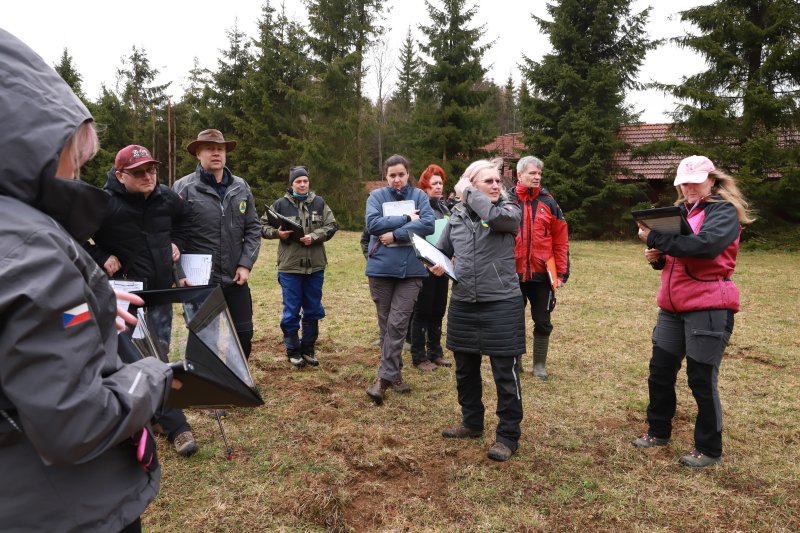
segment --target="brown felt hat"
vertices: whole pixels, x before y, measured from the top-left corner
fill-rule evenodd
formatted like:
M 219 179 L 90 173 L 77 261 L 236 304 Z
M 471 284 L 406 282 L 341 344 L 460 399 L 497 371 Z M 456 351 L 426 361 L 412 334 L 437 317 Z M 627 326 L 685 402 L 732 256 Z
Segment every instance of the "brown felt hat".
M 196 156 L 196 150 L 199 145 L 203 143 L 224 144 L 227 152 L 233 151 L 237 145 L 237 141 L 226 141 L 220 131 L 215 129 L 208 129 L 199 133 L 196 140 L 191 142 L 187 147 L 187 151 L 193 156 Z

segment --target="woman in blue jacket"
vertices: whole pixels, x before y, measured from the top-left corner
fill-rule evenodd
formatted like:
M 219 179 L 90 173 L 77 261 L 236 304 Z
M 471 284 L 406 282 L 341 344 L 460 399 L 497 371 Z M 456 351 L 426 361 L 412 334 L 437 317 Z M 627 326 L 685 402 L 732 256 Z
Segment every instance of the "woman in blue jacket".
M 411 243 L 411 233 L 424 237 L 434 232 L 434 218 L 427 194 L 409 183 L 409 161 L 401 155 L 393 155 L 384 162 L 384 174 L 388 185 L 372 192 L 367 201 L 366 210 L 366 228 L 370 235 L 366 271 L 369 281 L 371 296 L 376 306 L 380 334 L 381 358 L 376 380 L 367 390 L 367 395 L 378 405 L 382 404 L 386 390 L 391 386 L 399 393 L 410 393 L 410 387 L 403 382 L 401 372 L 403 346 L 410 318 L 423 280 L 427 275 L 427 270 L 417 258 Z M 405 210 L 405 214 L 388 214 L 391 207 L 398 207 L 394 202 L 410 201 L 414 203 L 413 208 Z

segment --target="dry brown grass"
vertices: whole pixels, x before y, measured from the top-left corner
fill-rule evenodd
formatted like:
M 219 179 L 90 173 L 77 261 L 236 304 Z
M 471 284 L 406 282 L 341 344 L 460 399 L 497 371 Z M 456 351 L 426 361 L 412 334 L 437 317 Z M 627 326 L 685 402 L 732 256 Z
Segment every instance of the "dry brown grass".
M 678 465 L 677 458 L 692 447 L 693 402 L 683 370 L 679 377 L 679 404 L 674 437 L 667 447 L 641 452 L 632 447 L 629 440 L 645 430 L 646 376 L 659 275 L 645 265 L 640 244 L 576 242 L 572 246 L 572 278 L 559 297 L 551 346 L 550 382 L 537 382 L 530 373 L 530 356 L 525 356 L 523 436 L 518 454 L 506 464 L 493 463 L 484 456 L 494 433 L 494 390 L 488 369 L 484 368 L 488 434 L 482 439 L 454 442 L 440 438 L 440 428 L 459 419 L 452 369 L 423 374 L 412 368 L 406 353 L 406 378 L 415 390 L 409 395 L 389 394 L 383 407 L 374 407 L 364 393 L 377 367 L 378 351 L 371 344 L 376 328 L 356 233 L 341 232 L 327 245 L 331 262 L 326 277 L 324 302 L 329 316 L 321 323 L 320 369 L 292 370 L 284 358 L 279 330 L 280 294 L 275 275 L 275 241 L 265 241 L 253 278 L 257 331 L 251 370 L 267 404 L 259 409 L 232 409 L 225 428 L 235 448 L 235 460 L 228 463 L 215 423 L 198 412 L 188 413 L 202 450 L 189 460 L 179 459 L 162 440 L 162 492 L 143 518 L 148 531 L 661 531 L 800 531 L 800 418 L 799 377 L 800 264 L 797 254 L 742 252 L 735 278 L 743 293 L 743 306 L 720 374 L 720 392 L 725 410 L 724 463 L 699 473 Z

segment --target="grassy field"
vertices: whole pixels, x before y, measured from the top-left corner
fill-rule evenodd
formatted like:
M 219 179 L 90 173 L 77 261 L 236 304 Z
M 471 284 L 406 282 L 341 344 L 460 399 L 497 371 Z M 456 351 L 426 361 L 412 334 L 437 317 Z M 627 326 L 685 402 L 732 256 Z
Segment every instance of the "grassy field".
M 493 442 L 495 394 L 487 361 L 484 365 L 487 434 L 480 440 L 456 441 L 440 438 L 440 429 L 460 419 L 452 368 L 424 374 L 410 366 L 410 354 L 404 353 L 406 379 L 414 389 L 410 395 L 387 394 L 385 405 L 376 408 L 364 393 L 377 369 L 376 325 L 356 233 L 340 232 L 327 246 L 330 263 L 326 276 L 324 302 L 328 316 L 321 324 L 319 369 L 293 370 L 286 360 L 278 325 L 281 299 L 275 273 L 276 241 L 265 241 L 252 278 L 256 328 L 251 370 L 267 405 L 258 409 L 230 409 L 226 429 L 236 454 L 229 463 L 215 422 L 198 411 L 187 412 L 202 449 L 189 460 L 179 458 L 164 439 L 159 442 L 163 468 L 161 493 L 143 517 L 147 531 L 623 531 L 800 531 L 800 255 L 757 251 L 741 253 L 735 278 L 744 296 L 732 339 L 721 368 L 719 386 L 725 413 L 723 464 L 700 472 L 680 466 L 676 460 L 691 448 L 695 408 L 683 369 L 679 375 L 678 407 L 673 438 L 667 447 L 644 451 L 633 448 L 629 441 L 646 430 L 647 368 L 659 277 L 644 261 L 641 244 L 577 242 L 571 246 L 572 276 L 558 298 L 548 366 L 551 381 L 541 383 L 531 376 L 531 354 L 524 356 L 523 397 L 525 413 L 519 452 L 502 465 L 486 459 L 486 450 Z M 532 327 L 528 318 L 528 350 Z

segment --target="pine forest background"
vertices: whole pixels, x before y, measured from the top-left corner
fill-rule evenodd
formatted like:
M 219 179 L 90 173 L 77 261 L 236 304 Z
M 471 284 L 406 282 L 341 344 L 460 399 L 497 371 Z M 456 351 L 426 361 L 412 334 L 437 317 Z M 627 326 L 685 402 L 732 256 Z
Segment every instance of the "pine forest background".
M 384 0 L 304 0 L 308 23 L 289 18 L 281 4 L 265 0 L 256 35 L 246 35 L 235 26 L 227 30 L 228 44 L 210 70 L 196 61 L 181 96 L 170 101 L 167 84 L 155 85 L 158 72 L 149 62 L 147 51 L 133 46 L 95 97 L 82 93 L 81 75 L 67 48 L 55 68 L 88 105 L 101 129 L 102 150 L 81 175 L 101 187 L 118 149 L 132 143 L 145 145 L 164 163 L 160 181 L 168 183 L 194 170 L 196 162 L 184 148 L 202 129 L 215 128 L 239 143 L 228 159 L 230 169 L 250 182 L 260 211 L 285 191 L 289 167 L 302 163 L 309 168 L 313 190 L 325 197 L 343 228 L 357 230 L 363 226 L 365 182 L 381 179 L 382 160 L 396 152 L 410 157 L 414 176 L 431 163 L 442 165 L 448 174 L 447 191 L 472 159 L 491 156 L 480 149 L 500 134 L 521 130 L 529 152 L 545 160 L 545 182 L 565 211 L 572 235 L 584 238 L 625 238 L 633 235 L 630 208 L 650 205 L 647 183 L 615 180 L 614 152 L 626 147 L 616 134 L 622 125 L 638 123 L 638 114 L 625 103 L 626 92 L 644 87 L 637 77 L 647 52 L 665 43 L 650 39 L 645 30 L 650 11 L 631 12 L 631 0 L 552 0 L 547 3 L 548 19 L 531 16 L 531 32 L 545 32 L 553 50 L 537 61 L 520 56 L 521 82 L 516 85 L 511 75 L 502 86 L 487 78 L 483 57 L 492 44 L 492 33 L 475 18 L 476 6 L 466 0 L 426 0 L 426 15 L 419 18 L 423 39 L 414 41 L 410 29 L 399 50 L 389 50 L 383 37 L 390 18 Z M 703 55 L 707 70 L 683 78 L 679 84 L 657 86 L 680 102 L 672 113 L 675 137 L 637 150 L 642 158 L 665 152 L 708 155 L 719 167 L 734 174 L 759 215 L 754 234 L 765 235 L 795 227 L 800 216 L 800 2 L 793 0 L 720 0 L 676 14 L 694 30 L 672 40 Z M 377 97 L 364 94 L 366 80 L 377 87 Z M 666 205 L 675 198 L 671 192 L 658 203 Z

